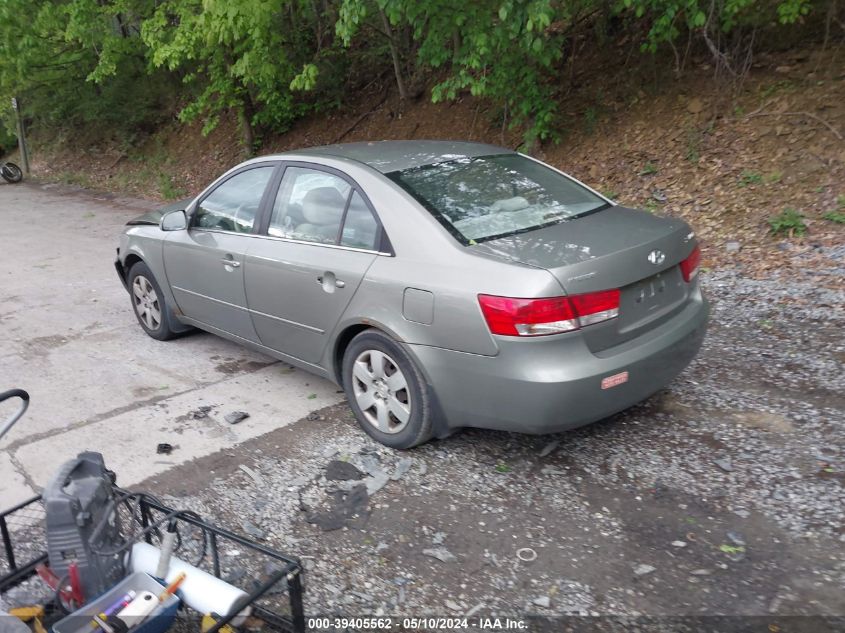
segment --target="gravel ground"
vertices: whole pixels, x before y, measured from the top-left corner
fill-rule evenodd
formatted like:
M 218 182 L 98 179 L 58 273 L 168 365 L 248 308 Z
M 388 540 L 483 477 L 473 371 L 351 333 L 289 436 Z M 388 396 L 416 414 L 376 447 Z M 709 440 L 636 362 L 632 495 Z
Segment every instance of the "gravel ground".
M 814 273 L 800 280 L 748 280 L 733 271 L 703 273 L 704 286 L 713 306 L 712 325 L 700 357 L 664 391 L 626 412 L 577 431 L 542 437 L 472 430 L 401 453 L 377 445 L 359 430 L 345 405 L 326 408 L 292 425 L 228 450 L 178 467 L 139 486 L 159 495 L 171 506 L 194 509 L 211 520 L 302 558 L 306 568 L 306 613 L 356 615 L 566 614 L 623 615 L 845 615 L 845 456 L 843 452 L 845 292 L 822 286 Z M 224 548 L 224 570 L 233 579 L 248 579 L 256 570 L 237 549 Z
M 700 357 L 661 394 L 613 418 L 573 432 L 543 437 L 469 430 L 405 453 L 385 449 L 360 432 L 345 405 L 332 407 L 232 451 L 211 456 L 146 483 L 174 505 L 188 507 L 304 559 L 307 571 L 306 611 L 310 614 L 435 614 L 494 613 L 664 615 L 729 614 L 845 614 L 845 460 L 842 429 L 845 385 L 844 293 L 820 286 L 815 274 L 798 281 L 748 280 L 733 272 L 705 273 L 703 282 L 713 305 L 712 327 Z

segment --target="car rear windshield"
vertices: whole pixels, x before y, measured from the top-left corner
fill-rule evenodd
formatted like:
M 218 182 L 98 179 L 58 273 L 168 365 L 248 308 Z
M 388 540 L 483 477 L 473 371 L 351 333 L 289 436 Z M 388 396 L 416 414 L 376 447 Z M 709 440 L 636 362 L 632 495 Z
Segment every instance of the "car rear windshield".
M 571 219 L 609 206 L 606 201 L 571 179 L 535 161 L 518 154 L 502 154 L 451 160 L 389 173 L 390 178 L 418 200 L 454 235 L 465 244 L 471 244 L 532 230 Z

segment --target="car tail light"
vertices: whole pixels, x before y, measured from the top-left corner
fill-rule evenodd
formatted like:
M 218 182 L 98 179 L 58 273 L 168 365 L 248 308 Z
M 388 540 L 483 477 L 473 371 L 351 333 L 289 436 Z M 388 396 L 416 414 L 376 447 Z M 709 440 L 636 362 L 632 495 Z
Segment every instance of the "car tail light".
M 701 259 L 701 253 L 700 246 L 696 245 L 690 255 L 680 263 L 680 266 L 684 280 L 688 282 L 692 281 L 698 272 Z
M 614 289 L 599 292 L 565 297 L 541 298 L 536 299 L 504 297 L 480 294 L 478 298 L 482 312 L 492 333 L 510 336 L 540 336 L 573 331 L 585 326 L 618 317 L 620 290 Z

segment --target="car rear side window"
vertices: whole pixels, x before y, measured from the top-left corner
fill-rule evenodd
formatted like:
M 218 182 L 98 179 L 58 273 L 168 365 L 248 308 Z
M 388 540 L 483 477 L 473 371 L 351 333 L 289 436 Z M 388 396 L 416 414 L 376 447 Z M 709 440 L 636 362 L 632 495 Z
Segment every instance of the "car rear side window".
M 347 181 L 330 173 L 299 167 L 287 167 L 276 197 L 267 233 L 272 236 L 328 244 L 337 244 L 340 227 L 352 188 Z
M 465 244 L 469 244 L 532 230 L 557 223 L 607 207 L 608 203 L 579 183 L 537 162 L 518 154 L 501 154 L 451 160 L 394 172 L 387 175 L 416 199 L 438 219 L 449 231 Z
M 236 174 L 221 184 L 202 200 L 193 218 L 193 225 L 197 227 L 243 233 L 252 232 L 255 221 L 264 192 L 275 168 L 274 166 L 263 166 L 250 169 Z
M 345 217 L 341 239 L 341 245 L 356 248 L 376 251 L 379 232 L 379 226 L 371 211 L 362 197 L 358 192 L 354 192 L 350 201 Z

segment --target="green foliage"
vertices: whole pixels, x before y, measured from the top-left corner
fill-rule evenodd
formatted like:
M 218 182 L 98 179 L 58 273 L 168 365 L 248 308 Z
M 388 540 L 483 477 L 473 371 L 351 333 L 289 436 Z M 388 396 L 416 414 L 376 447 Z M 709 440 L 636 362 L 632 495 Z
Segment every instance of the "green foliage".
M 557 112 L 554 79 L 555 64 L 561 59 L 564 37 L 558 30 L 550 28 L 553 21 L 571 19 L 576 3 L 554 3 L 549 0 L 514 0 L 455 3 L 450 0 L 342 0 L 336 30 L 343 42 L 349 45 L 357 35 L 370 36 L 372 29 L 362 33 L 368 17 L 383 12 L 392 26 L 410 28 L 415 41 L 417 62 L 424 67 L 447 70 L 446 77 L 432 88 L 432 98 L 435 102 L 458 99 L 464 93 L 490 100 L 501 107 L 503 127 L 526 126 L 526 142 L 530 144 L 537 140 L 556 139 L 555 119 Z
M 743 170 L 741 175 L 739 181 L 740 186 L 745 187 L 752 185 L 762 184 L 764 180 L 763 176 L 759 173 L 748 170 Z
M 728 33 L 744 27 L 760 27 L 775 21 L 785 25 L 796 23 L 813 10 L 814 4 L 813 0 L 775 0 L 771 2 L 757 2 L 749 0 L 616 0 L 615 9 L 617 13 L 627 15 L 650 26 L 641 48 L 656 53 L 661 44 L 676 41 L 684 32 Z
M 642 176 L 647 175 L 652 175 L 657 174 L 659 170 L 657 166 L 653 163 L 649 161 L 645 164 L 643 168 L 638 174 Z
M 801 236 L 806 233 L 807 227 L 803 220 L 803 215 L 794 209 L 788 207 L 780 214 L 770 217 L 768 221 L 773 235 L 785 234 L 791 236 Z
M 559 96 L 566 88 L 563 69 L 575 38 L 603 30 L 605 39 L 611 23 L 620 24 L 650 52 L 666 50 L 683 36 L 726 43 L 748 33 L 801 22 L 810 14 L 824 15 L 833 0 L 618 0 L 606 3 L 586 0 L 319 0 L 55 0 L 0 0 L 0 105 L 14 95 L 21 97 L 29 120 L 40 127 L 78 137 L 85 131 L 131 143 L 176 113 L 182 121 L 202 120 L 207 133 L 229 112 L 239 116 L 247 149 L 257 147 L 264 132 L 284 132 L 300 116 L 340 105 L 357 88 L 371 85 L 386 71 L 392 71 L 401 94 L 413 98 L 423 93 L 429 77 L 433 101 L 459 100 L 469 94 L 488 103 L 491 120 L 504 131 L 517 129 L 524 134 L 524 147 L 559 139 Z M 601 102 L 583 112 L 587 131 L 596 129 Z M 698 160 L 700 137 L 691 140 L 687 158 Z M 10 131 L 11 119 L 6 108 L 0 108 L 0 122 Z M 778 82 L 763 91 L 763 98 L 789 86 Z
M 845 224 L 845 195 L 838 195 L 836 201 L 837 209 L 824 214 L 823 218 L 837 224 Z

